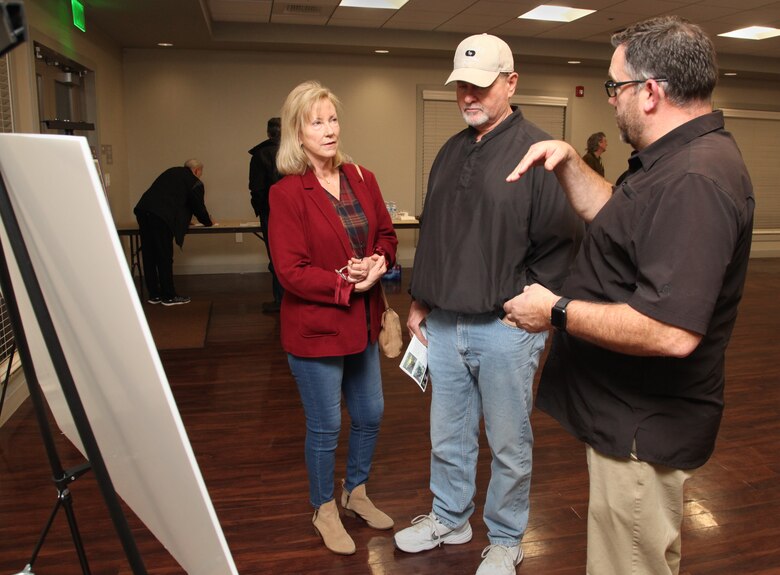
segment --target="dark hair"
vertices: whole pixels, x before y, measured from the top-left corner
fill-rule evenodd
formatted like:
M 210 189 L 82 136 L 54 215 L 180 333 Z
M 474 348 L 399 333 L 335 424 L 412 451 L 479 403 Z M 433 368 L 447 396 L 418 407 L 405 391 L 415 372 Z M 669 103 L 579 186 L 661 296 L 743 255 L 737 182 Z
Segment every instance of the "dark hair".
M 697 101 L 705 101 L 709 99 L 716 85 L 718 72 L 715 49 L 710 39 L 700 27 L 678 16 L 662 16 L 634 24 L 612 36 L 612 45 L 616 48 L 623 45 L 625 50 L 626 71 L 632 79 L 666 78 L 665 90 L 668 97 L 676 105 L 683 105 Z
M 587 146 L 587 152 L 594 153 L 598 148 L 601 140 L 606 137 L 605 133 L 601 132 L 597 132 L 590 135 L 587 141 L 586 148 Z
M 269 138 L 276 139 L 280 138 L 281 132 L 281 118 L 277 117 L 273 117 L 268 120 L 267 127 L 267 134 Z

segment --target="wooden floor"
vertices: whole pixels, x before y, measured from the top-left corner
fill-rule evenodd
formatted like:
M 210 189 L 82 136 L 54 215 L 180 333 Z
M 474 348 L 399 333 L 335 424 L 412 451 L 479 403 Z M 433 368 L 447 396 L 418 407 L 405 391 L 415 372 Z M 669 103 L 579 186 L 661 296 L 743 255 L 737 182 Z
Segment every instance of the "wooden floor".
M 181 414 L 240 574 L 405 575 L 409 574 L 474 574 L 487 541 L 481 514 L 489 468 L 489 452 L 483 447 L 479 466 L 477 510 L 472 520 L 475 535 L 471 543 L 410 555 L 394 549 L 391 532 L 378 532 L 347 516 L 343 522 L 357 543 L 357 554 L 345 558 L 328 553 L 312 530 L 303 457 L 304 423 L 297 392 L 279 344 L 278 316 L 262 314 L 261 303 L 270 293 L 268 274 L 180 277 L 178 288 L 194 298 L 212 300 L 212 314 L 204 349 L 161 351 L 162 360 Z M 727 407 L 715 455 L 688 484 L 681 573 L 689 575 L 780 574 L 780 288 L 780 260 L 753 260 L 745 296 L 728 356 Z M 563 432 L 552 419 L 537 411 L 532 418 L 536 436 L 530 522 L 523 544 L 525 559 L 517 573 L 556 575 L 584 574 L 587 495 L 587 476 L 583 446 Z M 430 391 L 423 394 L 392 360 L 382 359 L 386 407 L 368 494 L 403 527 L 415 516 L 430 511 L 428 418 Z M 28 400 L 0 431 L 0 575 L 19 573 L 25 565 L 57 496 Z M 90 473 L 72 484 L 73 501 L 93 574 L 131 574 Z M 36 575 L 67 575 L 81 573 L 63 513 L 59 515 L 33 568 Z M 177 575 L 183 571 L 129 511 L 130 521 L 149 574 Z M 409 301 L 405 289 L 400 289 L 389 297 L 404 321 Z M 61 437 L 57 440 L 67 467 L 79 463 L 77 452 Z M 343 473 L 344 441 L 338 451 L 337 472 Z

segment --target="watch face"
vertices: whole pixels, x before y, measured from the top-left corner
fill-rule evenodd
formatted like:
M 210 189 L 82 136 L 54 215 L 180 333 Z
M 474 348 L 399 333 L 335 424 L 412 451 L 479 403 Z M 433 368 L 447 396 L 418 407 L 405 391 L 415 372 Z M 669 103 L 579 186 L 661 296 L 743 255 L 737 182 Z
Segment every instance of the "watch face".
M 560 298 L 553 307 L 551 311 L 551 323 L 553 327 L 561 331 L 566 331 L 566 307 L 571 300 L 568 298 Z
M 565 311 L 554 307 L 552 310 L 551 318 L 551 322 L 552 326 L 558 329 L 562 329 L 565 324 Z

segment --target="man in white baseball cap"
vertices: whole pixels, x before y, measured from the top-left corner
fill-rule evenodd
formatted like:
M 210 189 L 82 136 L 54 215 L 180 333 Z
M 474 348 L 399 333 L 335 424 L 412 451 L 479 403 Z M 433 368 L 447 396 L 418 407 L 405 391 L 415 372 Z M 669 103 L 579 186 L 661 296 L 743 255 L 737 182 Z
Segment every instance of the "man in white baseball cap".
M 496 36 L 484 34 L 468 37 L 456 49 L 453 71 L 446 83 L 456 82 L 457 103 L 468 127 L 451 138 L 439 152 L 431 168 L 411 286 L 412 302 L 406 327 L 428 346 L 428 362 L 433 390 L 430 419 L 432 444 L 430 488 L 433 494 L 432 510 L 395 535 L 397 548 L 414 554 L 445 544 L 465 544 L 473 538 L 469 519 L 475 508 L 477 458 L 479 450 L 480 421 L 483 417 L 492 455 L 491 475 L 483 513 L 489 540 L 476 575 L 514 575 L 523 555 L 520 545 L 528 522 L 533 437 L 530 425 L 533 381 L 547 333 L 530 334 L 504 319 L 503 303 L 521 293 L 529 281 L 560 287 L 576 250 L 580 225 L 554 175 L 540 166 L 533 175 L 508 186 L 505 177 L 532 144 L 550 137 L 524 118 L 520 110 L 509 105 L 518 81 L 509 45 Z
M 487 34 L 481 34 L 468 37 L 459 44 L 454 57 L 454 69 L 445 84 L 457 81 L 467 82 L 479 87 L 486 87 L 491 85 L 496 79 L 500 73 L 514 73 L 514 64 L 512 52 L 507 43 L 495 36 Z

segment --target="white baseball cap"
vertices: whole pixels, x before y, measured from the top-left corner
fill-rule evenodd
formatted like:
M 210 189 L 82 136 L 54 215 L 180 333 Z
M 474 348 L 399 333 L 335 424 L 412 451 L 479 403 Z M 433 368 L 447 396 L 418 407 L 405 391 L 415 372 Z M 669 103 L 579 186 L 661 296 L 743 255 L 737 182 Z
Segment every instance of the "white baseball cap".
M 462 41 L 456 50 L 454 58 L 454 69 L 445 84 L 457 81 L 463 81 L 481 87 L 490 86 L 496 79 L 500 73 L 509 73 L 514 72 L 514 64 L 512 52 L 508 45 L 501 39 L 495 36 L 487 34 L 480 34 L 471 36 Z

